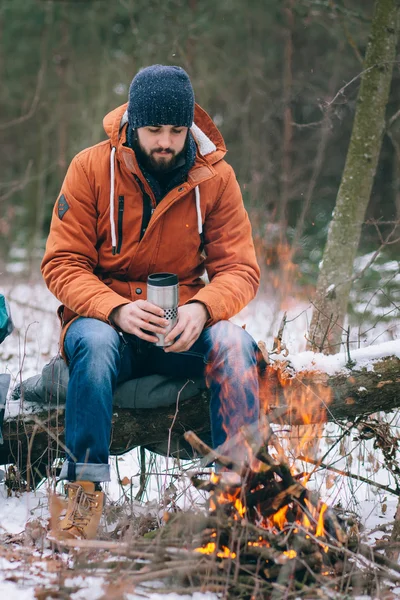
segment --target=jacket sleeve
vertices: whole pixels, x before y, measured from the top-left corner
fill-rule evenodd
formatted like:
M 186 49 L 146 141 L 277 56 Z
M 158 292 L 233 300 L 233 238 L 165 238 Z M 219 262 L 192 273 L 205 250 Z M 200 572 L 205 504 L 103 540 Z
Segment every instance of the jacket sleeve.
M 259 286 L 260 270 L 257 261 L 253 242 L 250 222 L 244 206 L 240 189 L 232 168 L 228 167 L 229 171 L 227 180 L 219 198 L 210 212 L 205 218 L 204 229 L 205 251 L 207 256 L 205 264 L 210 282 L 188 302 L 199 301 L 206 305 L 210 316 L 207 325 L 211 325 L 221 320 L 229 319 L 236 314 L 253 299 Z
M 114 292 L 99 279 L 94 272 L 98 262 L 97 243 L 97 214 L 96 197 L 78 154 L 73 160 L 68 170 L 57 202 L 54 208 L 49 235 L 41 267 L 43 276 L 50 291 L 69 309 L 81 316 L 107 321 L 112 310 L 118 306 L 129 303 L 127 299 Z

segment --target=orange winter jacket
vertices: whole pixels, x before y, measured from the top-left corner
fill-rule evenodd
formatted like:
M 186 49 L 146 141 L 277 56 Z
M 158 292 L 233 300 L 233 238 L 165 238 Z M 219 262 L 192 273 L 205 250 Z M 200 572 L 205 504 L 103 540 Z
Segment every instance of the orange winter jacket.
M 126 146 L 127 111 L 127 103 L 104 117 L 103 125 L 109 139 L 79 153 L 71 162 L 54 209 L 50 231 L 42 264 L 42 272 L 48 288 L 64 305 L 58 310 L 64 327 L 76 316 L 92 317 L 107 322 L 113 309 L 123 304 L 146 298 L 146 281 L 149 274 L 168 271 L 178 274 L 180 286 L 180 304 L 198 300 L 205 304 L 210 315 L 207 326 L 236 315 L 254 296 L 259 285 L 259 270 L 252 240 L 250 224 L 233 170 L 224 160 L 226 149 L 222 136 L 206 112 L 196 105 L 194 124 L 191 130 L 197 144 L 197 155 L 186 182 L 170 191 L 157 205 L 152 190 L 140 170 L 133 150 Z M 136 175 L 153 203 L 153 213 L 142 239 L 143 194 Z M 201 278 L 206 269 L 210 283 L 205 285 Z M 201 237 L 205 243 L 202 251 Z

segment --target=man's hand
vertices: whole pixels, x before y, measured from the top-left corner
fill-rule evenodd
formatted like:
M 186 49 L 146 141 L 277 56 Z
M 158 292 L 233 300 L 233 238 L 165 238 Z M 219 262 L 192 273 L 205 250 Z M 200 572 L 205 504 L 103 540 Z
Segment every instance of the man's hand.
M 142 339 L 151 342 L 158 342 L 157 336 L 145 332 L 151 332 L 165 334 L 165 329 L 168 324 L 168 320 L 164 318 L 164 310 L 145 300 L 137 300 L 114 309 L 110 315 L 110 320 L 116 324 L 122 331 L 133 334 Z
M 165 352 L 182 352 L 188 350 L 199 337 L 209 316 L 208 310 L 205 305 L 199 302 L 195 302 L 178 307 L 178 321 L 174 328 L 169 332 L 165 339 L 165 344 L 175 339 L 180 335 L 179 339 L 174 342 L 171 346 L 165 347 Z

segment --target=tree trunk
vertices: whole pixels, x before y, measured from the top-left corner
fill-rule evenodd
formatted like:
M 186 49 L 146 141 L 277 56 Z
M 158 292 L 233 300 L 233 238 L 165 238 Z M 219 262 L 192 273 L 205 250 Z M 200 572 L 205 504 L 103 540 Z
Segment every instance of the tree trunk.
M 331 376 L 318 372 L 302 372 L 289 374 L 282 363 L 267 369 L 264 379 L 260 382 L 262 406 L 271 422 L 290 424 L 318 423 L 335 420 L 346 420 L 378 411 L 390 411 L 400 406 L 399 384 L 400 380 L 400 358 L 388 357 L 374 363 L 374 371 L 365 369 Z M 209 401 L 207 391 L 195 397 L 179 402 L 179 417 L 175 419 L 176 405 L 151 410 L 114 408 L 111 454 L 121 454 L 139 445 L 161 453 L 177 454 L 178 450 L 182 459 L 192 457 L 191 447 L 184 441 L 183 432 L 193 429 L 206 443 L 210 444 Z M 55 457 L 63 455 L 64 425 L 64 409 L 60 408 L 28 404 L 18 416 L 5 422 L 3 430 L 4 443 L 0 448 L 0 464 L 15 462 L 21 466 L 22 472 L 26 471 L 26 464 L 31 465 L 31 481 L 46 473 L 47 465 L 52 464 Z M 36 408 L 35 414 L 30 413 Z
M 354 124 L 345 166 L 325 249 L 317 285 L 316 298 L 309 334 L 309 348 L 327 353 L 339 352 L 353 273 L 353 265 L 359 243 L 362 225 L 369 200 L 377 166 L 385 124 L 385 113 L 390 87 L 397 43 L 399 8 L 397 0 L 377 0 L 357 103 Z
M 293 119 L 291 106 L 291 102 L 293 79 L 292 67 L 293 57 L 293 44 L 294 16 L 293 12 L 294 0 L 287 0 L 284 5 L 283 11 L 287 24 L 284 34 L 285 34 L 283 76 L 283 88 L 282 93 L 283 111 L 283 133 L 282 148 L 281 171 L 281 188 L 279 208 L 280 210 L 280 221 L 282 225 L 282 231 L 286 231 L 287 217 L 287 206 L 289 201 L 290 191 L 291 176 L 293 125 Z

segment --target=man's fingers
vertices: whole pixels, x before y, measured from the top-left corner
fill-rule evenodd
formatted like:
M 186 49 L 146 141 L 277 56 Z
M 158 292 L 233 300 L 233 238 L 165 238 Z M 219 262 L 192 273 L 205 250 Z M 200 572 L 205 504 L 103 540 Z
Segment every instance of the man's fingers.
M 188 350 L 198 338 L 200 333 L 196 328 L 184 328 L 184 332 L 172 345 L 165 348 L 165 352 L 182 352 Z M 168 338 L 171 334 L 171 339 L 175 339 L 173 334 L 176 328 L 173 329 L 168 335 L 165 341 L 168 342 Z M 179 336 L 179 333 L 175 334 Z
M 169 332 L 165 339 L 165 342 L 168 343 L 173 340 L 177 338 L 177 336 L 181 334 L 185 329 L 186 325 L 183 320 L 177 322 L 173 329 Z
M 148 312 L 144 310 L 140 309 L 138 312 L 138 318 L 145 322 L 146 323 L 152 323 L 165 328 L 168 324 L 168 320 L 162 317 L 157 316 L 152 313 Z
M 160 317 L 164 317 L 164 310 L 161 308 L 153 304 L 146 300 L 139 300 L 135 303 L 139 308 L 149 313 L 151 313 Z
M 157 325 L 152 322 L 146 321 L 147 320 L 141 318 L 137 318 L 136 320 L 135 318 L 135 325 L 140 328 L 148 330 L 156 333 L 165 334 L 166 325 L 162 324 L 163 325 Z
M 140 317 L 136 315 L 131 315 L 125 322 L 123 330 L 127 331 L 128 333 L 132 333 L 136 335 L 136 331 L 142 329 L 156 333 L 163 334 L 165 333 L 165 325 L 160 326 L 153 323 L 147 321 Z M 161 321 L 164 323 L 164 320 Z
M 133 330 L 134 335 L 135 335 L 141 339 L 154 343 L 158 341 L 158 339 L 156 336 L 148 334 L 141 329 L 136 327 L 134 331 Z
M 136 321 L 133 323 L 128 323 L 124 330 L 128 333 L 136 336 L 144 340 L 154 343 L 158 341 L 158 339 L 156 335 L 149 333 L 149 328 L 150 330 L 151 325 L 143 323 L 141 327 L 144 327 L 145 331 L 138 325 Z M 159 328 L 155 327 L 154 329 L 155 331 Z M 161 333 L 164 331 L 162 330 L 159 332 Z
M 134 320 L 133 326 L 141 330 L 145 330 L 150 332 L 162 334 L 165 334 L 165 326 L 159 326 L 139 318 Z
M 193 344 L 195 340 L 196 339 L 192 339 L 192 337 L 188 338 L 183 338 L 183 336 L 181 336 L 177 341 L 170 346 L 169 346 L 165 348 L 165 352 L 176 352 L 176 353 L 185 351 L 189 349 Z

